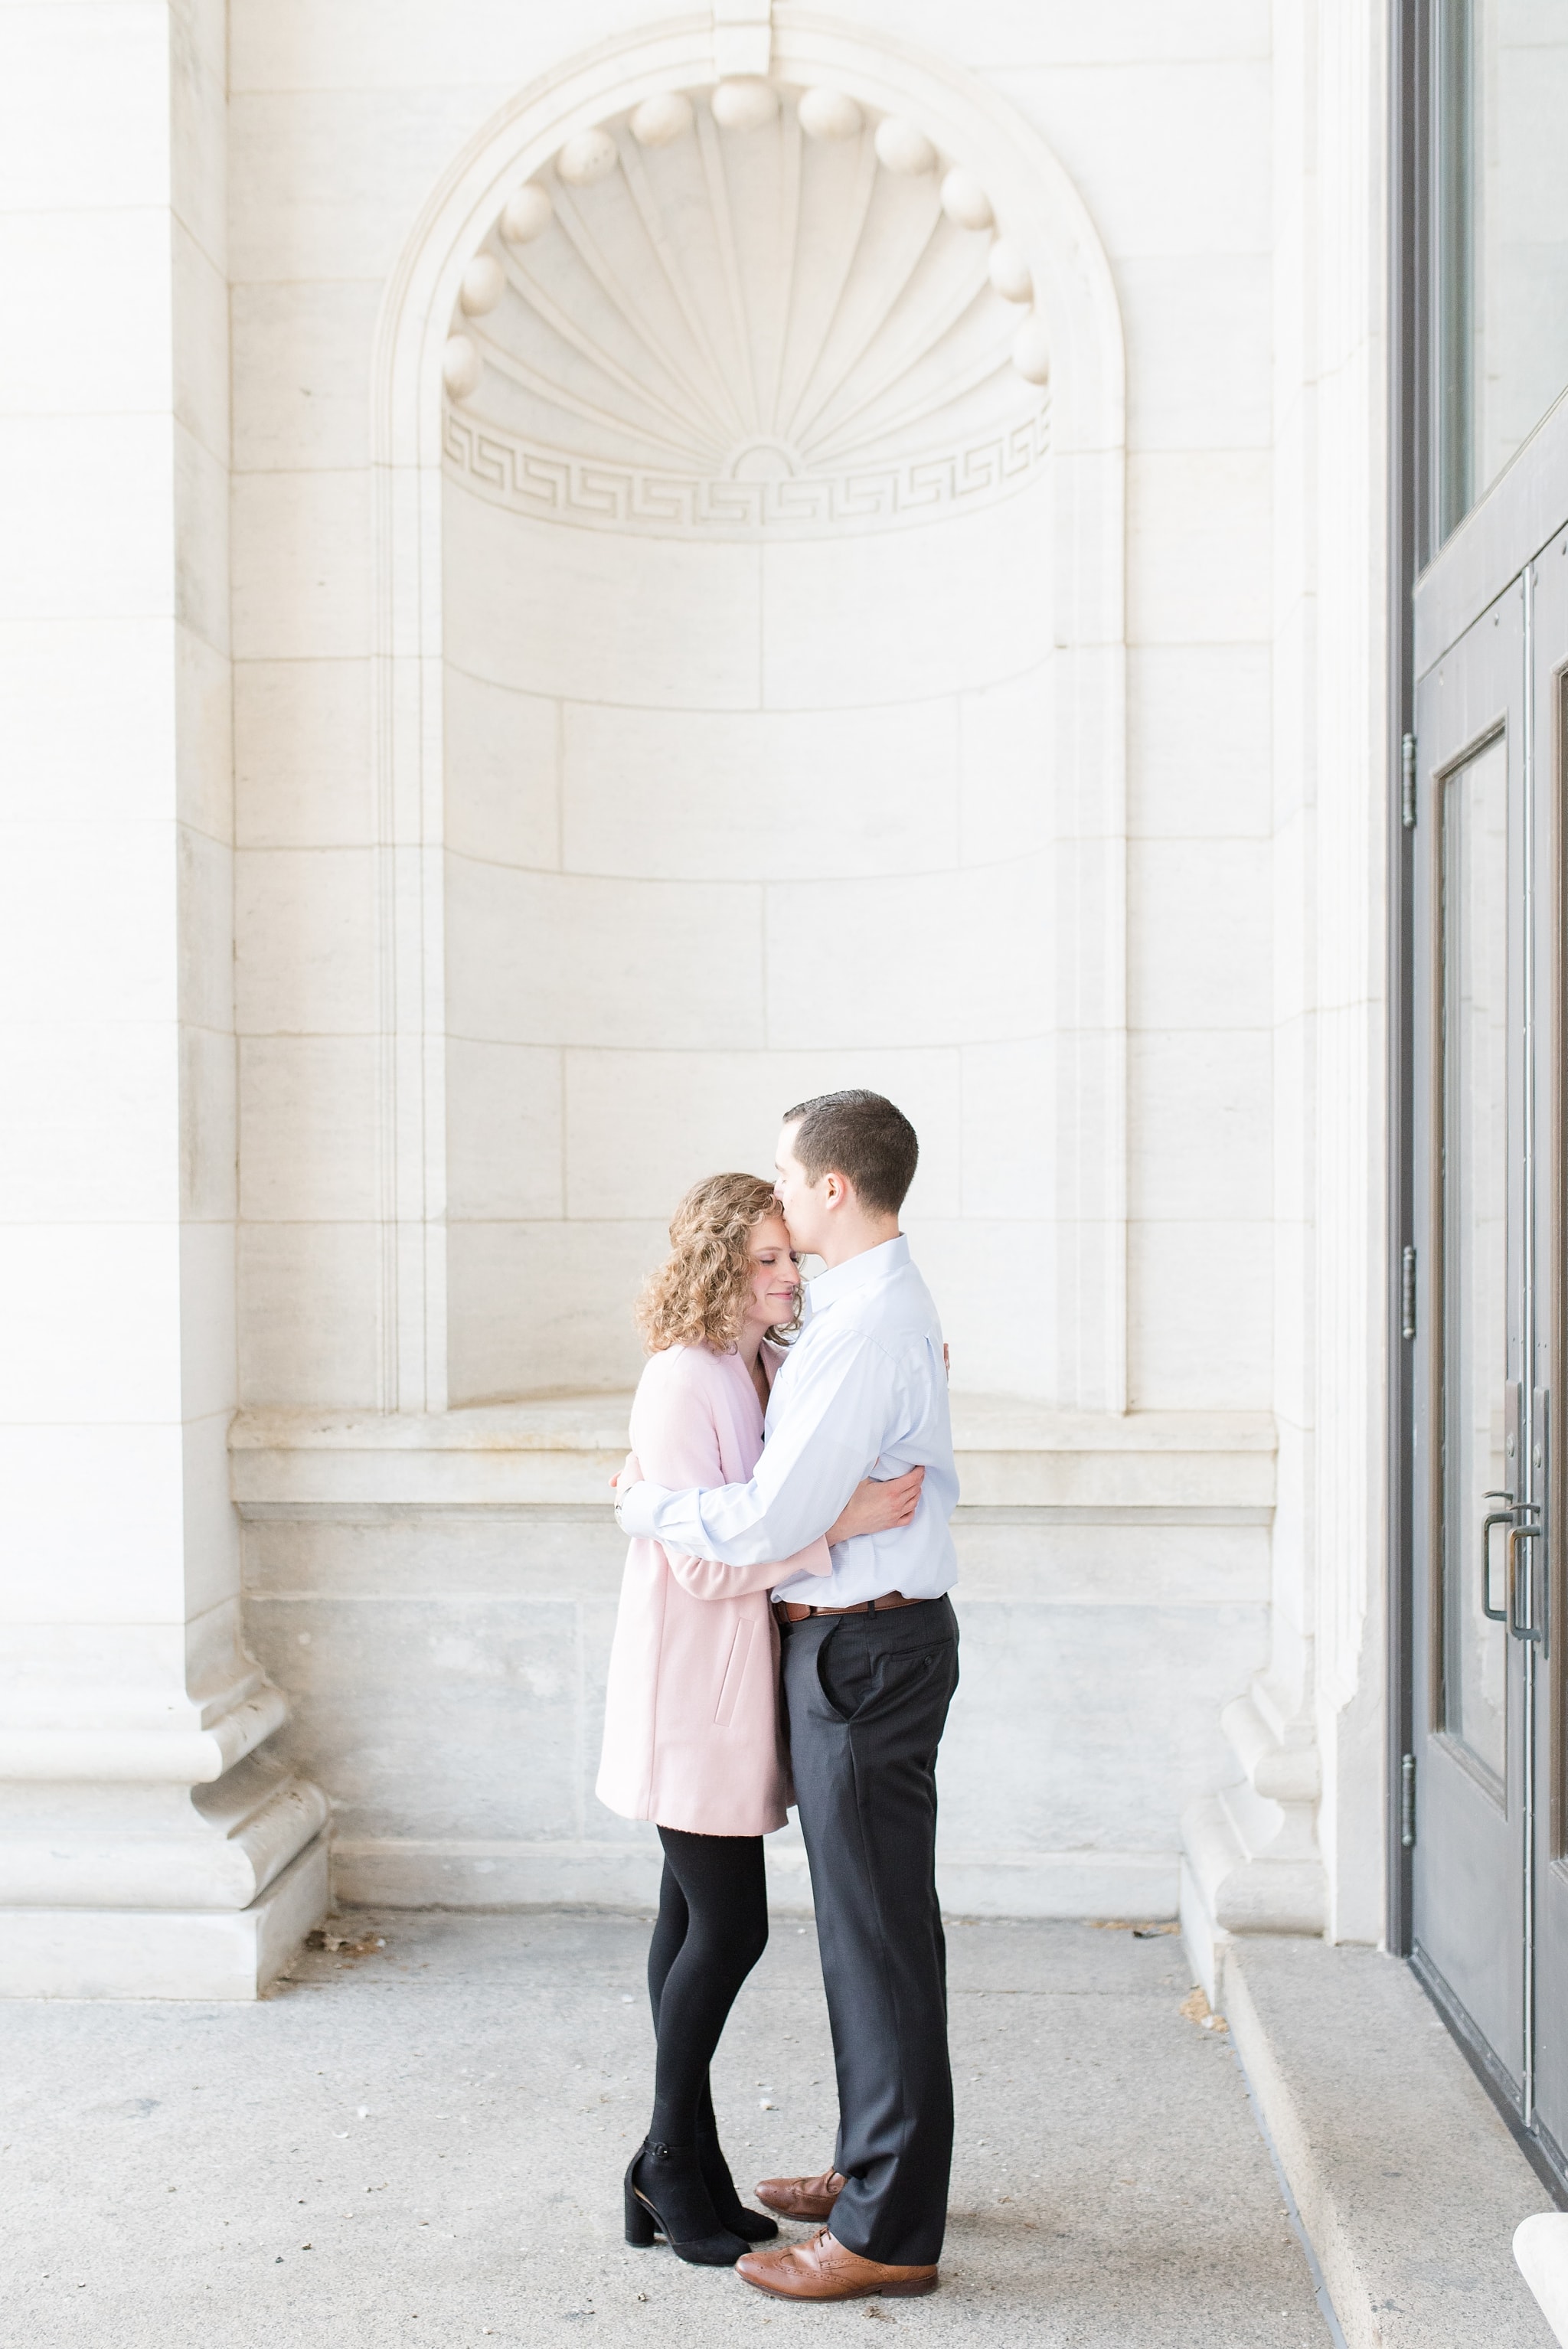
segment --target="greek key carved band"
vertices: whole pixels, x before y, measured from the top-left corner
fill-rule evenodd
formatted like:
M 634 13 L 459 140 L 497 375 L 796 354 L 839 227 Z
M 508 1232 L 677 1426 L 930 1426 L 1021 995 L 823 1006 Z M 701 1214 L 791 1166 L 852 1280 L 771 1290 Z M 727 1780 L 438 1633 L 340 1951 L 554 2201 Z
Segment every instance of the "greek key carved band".
M 982 503 L 1016 492 L 1037 471 L 1048 450 L 1048 408 L 1043 405 L 1030 419 L 953 452 L 893 460 L 849 474 L 757 481 L 710 479 L 617 465 L 534 446 L 477 422 L 449 407 L 444 417 L 444 450 L 448 469 L 492 502 L 550 521 L 661 534 L 748 535 L 759 532 L 811 534 L 829 529 L 880 527 L 928 519 L 940 511 Z

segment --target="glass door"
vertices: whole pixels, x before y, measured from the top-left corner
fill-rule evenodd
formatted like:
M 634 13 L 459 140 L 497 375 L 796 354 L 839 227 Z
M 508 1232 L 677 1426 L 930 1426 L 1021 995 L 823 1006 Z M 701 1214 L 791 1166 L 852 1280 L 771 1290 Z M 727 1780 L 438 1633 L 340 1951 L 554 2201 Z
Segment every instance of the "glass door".
M 1414 1419 L 1414 1760 L 1418 1823 L 1414 1856 L 1414 1958 L 1435 1994 L 1516 2105 L 1527 2086 L 1530 2025 L 1524 1952 L 1529 1886 L 1531 1641 L 1517 1635 L 1523 1583 L 1539 1541 L 1540 1498 L 1532 1472 L 1534 1250 L 1533 1071 L 1531 1066 L 1532 869 L 1524 719 L 1524 588 L 1518 584 L 1472 626 L 1418 688 L 1417 709 L 1415 1221 L 1406 1317 L 1418 1349 Z

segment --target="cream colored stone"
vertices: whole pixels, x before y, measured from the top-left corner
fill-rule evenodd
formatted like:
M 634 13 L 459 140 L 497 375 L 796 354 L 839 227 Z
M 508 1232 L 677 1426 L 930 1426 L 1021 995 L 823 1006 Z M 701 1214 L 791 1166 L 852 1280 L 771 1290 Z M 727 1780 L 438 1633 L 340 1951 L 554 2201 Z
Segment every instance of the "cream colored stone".
M 377 1025 L 374 860 L 371 852 L 355 849 L 248 849 L 236 855 L 235 1020 L 241 1034 L 351 1034 L 374 1032 Z
M 568 140 L 556 158 L 556 168 L 560 177 L 573 186 L 590 186 L 609 176 L 614 171 L 618 158 L 614 139 L 605 130 L 595 129 L 580 133 Z
M 1171 1222 L 1188 1217 L 1206 1222 L 1231 1216 L 1246 1222 L 1267 1221 L 1274 1211 L 1270 1119 L 1272 1043 L 1266 1029 L 1236 1031 L 1137 1034 L 1129 1039 L 1129 1184 L 1130 1213 L 1140 1219 Z
M 351 180 L 345 176 L 345 94 L 292 84 L 278 91 L 234 94 L 229 107 L 232 208 L 229 227 L 231 277 L 240 283 L 384 279 L 393 271 L 420 203 L 469 138 L 514 93 L 511 88 L 481 82 L 456 89 L 439 77 L 420 89 L 356 102 L 364 129 L 356 142 L 356 167 Z
M 251 1908 L 241 1911 L 101 1909 L 34 1908 L 8 1913 L 5 1957 L 0 1961 L 0 1996 L 20 1998 L 48 1996 L 85 1999 L 170 1998 L 224 2002 L 255 2000 L 275 1978 L 330 1906 L 327 1845 L 318 1837 Z
M 890 116 L 879 123 L 874 140 L 878 160 L 885 169 L 900 176 L 918 177 L 933 170 L 937 160 L 936 150 L 928 137 L 913 124 Z
M 181 823 L 225 847 L 233 845 L 234 830 L 232 668 L 227 655 L 188 628 L 176 624 L 173 641 L 176 805 Z
M 449 1244 L 453 1342 L 449 1363 L 454 1402 L 483 1401 L 575 1386 L 624 1387 L 635 1380 L 642 1354 L 632 1319 L 632 1307 L 642 1280 L 665 1250 L 665 1231 L 658 1223 L 480 1223 L 454 1226 Z
M 466 399 L 479 388 L 483 373 L 482 357 L 474 342 L 466 336 L 453 335 L 447 340 L 442 356 L 442 379 L 447 390 L 456 401 Z
M 972 1036 L 1016 1037 L 1034 1034 L 1050 1019 L 1053 996 L 1048 935 L 1039 917 L 1046 874 L 1040 859 L 1021 861 L 940 878 L 799 884 L 769 893 L 769 925 L 785 926 L 789 952 L 769 961 L 769 1035 L 784 1049 L 894 1047 L 915 1034 L 930 1044 L 961 1044 Z
M 837 707 L 883 701 L 907 702 L 989 684 L 1034 667 L 1050 643 L 1050 546 L 1034 498 L 1026 493 L 990 509 L 922 529 L 797 544 L 773 544 L 763 549 L 765 699 L 771 709 Z M 836 606 L 853 616 L 851 624 L 829 632 L 820 626 L 822 610 Z
M 1264 1409 L 1270 1392 L 1270 1229 L 1262 1219 L 1253 1224 L 1185 1221 L 1177 1226 L 1139 1222 L 1129 1225 L 1130 1284 L 1140 1303 L 1130 1350 L 1130 1385 L 1138 1409 Z
M 295 1036 L 247 1037 L 240 1046 L 240 1147 L 242 1213 L 249 1222 L 369 1221 L 379 1207 L 377 1160 L 378 1052 L 370 1037 Z
M 754 886 L 648 882 L 633 888 L 598 879 L 512 872 L 455 856 L 449 860 L 448 926 L 455 946 L 449 974 L 448 1014 L 453 1032 L 477 1039 L 545 1045 L 614 1042 L 652 1050 L 755 1047 L 762 1041 L 762 890 Z
M 368 474 L 347 472 L 240 474 L 233 482 L 233 647 L 236 658 L 268 659 L 353 657 L 369 652 L 372 619 L 367 596 L 371 503 Z
M 528 182 L 517 190 L 508 200 L 502 211 L 500 222 L 501 233 L 510 243 L 521 246 L 532 243 L 542 234 L 553 217 L 553 201 L 547 188 L 536 182 Z
M 447 776 L 446 837 L 452 849 L 485 861 L 535 869 L 558 869 L 562 863 L 561 768 L 563 713 L 559 704 L 494 685 L 449 667 L 443 687 Z
M 449 488 L 445 503 L 448 647 L 470 672 L 536 695 L 653 707 L 755 708 L 760 700 L 758 555 L 742 544 L 692 545 L 573 531 L 523 520 Z M 509 582 L 504 599 L 494 593 L 498 577 Z
M 237 1212 L 239 1137 L 236 1059 L 232 1019 L 220 1029 L 205 1030 L 185 1026 L 180 1033 L 180 1201 L 182 1215 L 195 1221 L 232 1224 Z
M 1246 1005 L 1260 1028 L 1266 1022 L 1271 994 L 1267 936 L 1266 852 L 1258 843 L 1173 840 L 1134 843 L 1128 853 L 1130 1023 L 1137 1028 L 1234 1030 L 1240 1005 Z
M 641 146 L 657 148 L 666 146 L 689 134 L 695 119 L 691 100 L 681 91 L 665 91 L 643 101 L 630 116 L 630 129 Z
M 477 316 L 486 315 L 497 306 L 505 290 L 506 279 L 501 264 L 493 254 L 482 253 L 467 265 L 459 288 L 460 305 L 465 314 Z
M 448 1213 L 452 1221 L 531 1221 L 563 1215 L 563 1057 L 558 1051 L 452 1037 L 447 1050 Z
M 174 415 L 219 466 L 227 466 L 231 454 L 229 319 L 228 288 L 221 271 L 178 219 L 172 224 L 170 239 L 170 297 L 177 326 L 173 374 Z
M 1270 609 L 1268 459 L 1258 451 L 1139 454 L 1129 458 L 1129 644 L 1244 644 L 1265 639 Z
M 1185 646 L 1136 647 L 1128 659 L 1129 833 L 1140 838 L 1208 837 L 1263 838 L 1272 821 L 1266 767 L 1271 738 L 1271 661 L 1264 646 Z
M 767 80 L 759 77 L 743 77 L 720 82 L 712 94 L 710 103 L 715 120 L 724 128 L 740 130 L 758 129 L 775 119 L 779 110 L 778 93 Z
M 1051 336 L 1047 320 L 1037 312 L 1030 315 L 1018 330 L 1012 347 L 1013 365 L 1026 382 L 1044 385 L 1051 378 Z
M 983 690 L 963 694 L 958 709 L 961 772 L 960 823 L 961 860 L 966 865 L 985 865 L 1045 851 L 1057 829 L 1061 788 L 1055 756 L 1055 664 L 1044 663 Z
M 374 840 L 376 821 L 372 769 L 371 665 L 366 660 L 306 660 L 236 663 L 233 718 L 237 835 L 242 847 L 365 847 Z
M 380 1275 L 380 1233 L 375 1225 L 243 1223 L 240 1229 L 238 1270 L 240 1308 L 239 1381 L 242 1396 L 258 1404 L 292 1400 L 306 1393 L 321 1403 L 374 1405 L 379 1386 L 377 1328 Z
M 1126 297 L 1130 447 L 1146 450 L 1265 447 L 1273 438 L 1273 378 L 1269 305 L 1262 292 L 1271 270 L 1266 254 L 1126 256 L 1118 267 Z
M 1034 1220 L 1036 1249 L 1048 1247 L 1048 1226 L 1059 1209 L 1055 1167 L 1060 1141 L 1057 1044 L 1054 1037 L 1045 1036 L 1001 1043 L 967 1042 L 962 1050 L 962 1212 L 996 1221 L 1023 1216 Z
M 955 863 L 957 712 L 951 703 L 925 702 L 823 712 L 666 712 L 567 705 L 563 714 L 563 860 L 568 869 L 650 877 L 807 879 L 821 871 L 828 840 L 834 869 L 841 876 L 947 867 Z
M 567 1211 L 574 1219 L 652 1220 L 666 1225 L 680 1196 L 693 1181 L 731 1166 L 770 1176 L 779 1130 L 785 1113 L 798 1102 L 855 1081 L 885 1091 L 905 1109 L 923 1138 L 921 1163 L 908 1213 L 959 1213 L 960 1067 L 956 1052 L 892 1050 L 873 1054 L 695 1053 L 670 1051 L 649 1055 L 611 1050 L 569 1052 L 565 1061 Z M 630 1124 L 643 1138 L 636 1153 L 626 1152 L 622 1140 Z
M 972 173 L 955 166 L 944 175 L 941 188 L 941 201 L 944 213 L 960 227 L 973 232 L 993 227 L 995 216 L 991 202 L 979 180 Z
M 846 92 L 824 87 L 806 91 L 799 99 L 799 117 L 802 129 L 815 140 L 838 140 L 852 137 L 861 129 L 864 118 L 859 103 Z
M 1244 40 L 1222 56 L 1116 51 L 1104 61 L 1078 57 L 1064 66 L 1030 64 L 1007 78 L 1015 100 L 1037 117 L 1092 212 L 1099 233 L 1113 256 L 1269 251 L 1272 240 L 1269 55 Z
M 1006 300 L 1014 304 L 1027 304 L 1033 299 L 1033 276 L 1026 255 L 1015 244 L 998 236 L 992 245 L 987 262 L 987 275 L 994 289 Z

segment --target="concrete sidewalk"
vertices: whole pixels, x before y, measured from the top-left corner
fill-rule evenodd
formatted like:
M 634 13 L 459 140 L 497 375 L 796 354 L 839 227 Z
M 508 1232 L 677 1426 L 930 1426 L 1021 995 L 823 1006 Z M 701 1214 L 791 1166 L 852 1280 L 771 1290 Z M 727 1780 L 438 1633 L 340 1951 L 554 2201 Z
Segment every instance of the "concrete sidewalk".
M 959 2137 L 943 2290 L 930 2300 L 809 2310 L 766 2300 L 727 2272 L 700 2271 L 621 2240 L 620 2173 L 646 2126 L 652 2038 L 642 1979 L 647 1922 L 603 1915 L 358 1913 L 333 1926 L 355 1946 L 312 1953 L 257 2007 L 49 2004 L 0 2006 L 0 2344 L 8 2349 L 383 2349 L 390 2342 L 450 2349 L 580 2342 L 725 2349 L 748 2339 L 840 2340 L 875 2321 L 944 2344 L 1075 2349 L 1326 2349 L 1329 2335 L 1228 2040 L 1181 2013 L 1191 1980 L 1179 1940 L 1066 1924 L 957 1924 L 950 1932 Z M 737 2178 L 820 2167 L 831 2157 L 834 2102 L 825 2015 L 810 1930 L 784 1920 L 729 2028 L 715 2083 Z

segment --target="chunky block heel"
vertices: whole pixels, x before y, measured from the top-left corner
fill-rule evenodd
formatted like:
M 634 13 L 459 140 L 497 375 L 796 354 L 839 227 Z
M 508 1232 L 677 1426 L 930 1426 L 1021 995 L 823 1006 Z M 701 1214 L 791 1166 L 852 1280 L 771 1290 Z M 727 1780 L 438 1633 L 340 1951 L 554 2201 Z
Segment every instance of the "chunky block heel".
M 637 2195 L 632 2176 L 637 2158 L 634 2156 L 624 2178 L 624 2221 L 625 2240 L 628 2245 L 636 2248 L 650 2248 L 655 2244 L 656 2230 L 653 2214 Z
M 743 2239 L 719 2225 L 700 2174 L 695 2147 L 674 2147 L 647 2139 L 634 2157 L 625 2177 L 625 2221 L 627 2243 L 644 2249 L 660 2233 L 678 2258 L 690 2263 L 709 2266 L 733 2266 L 748 2247 Z

